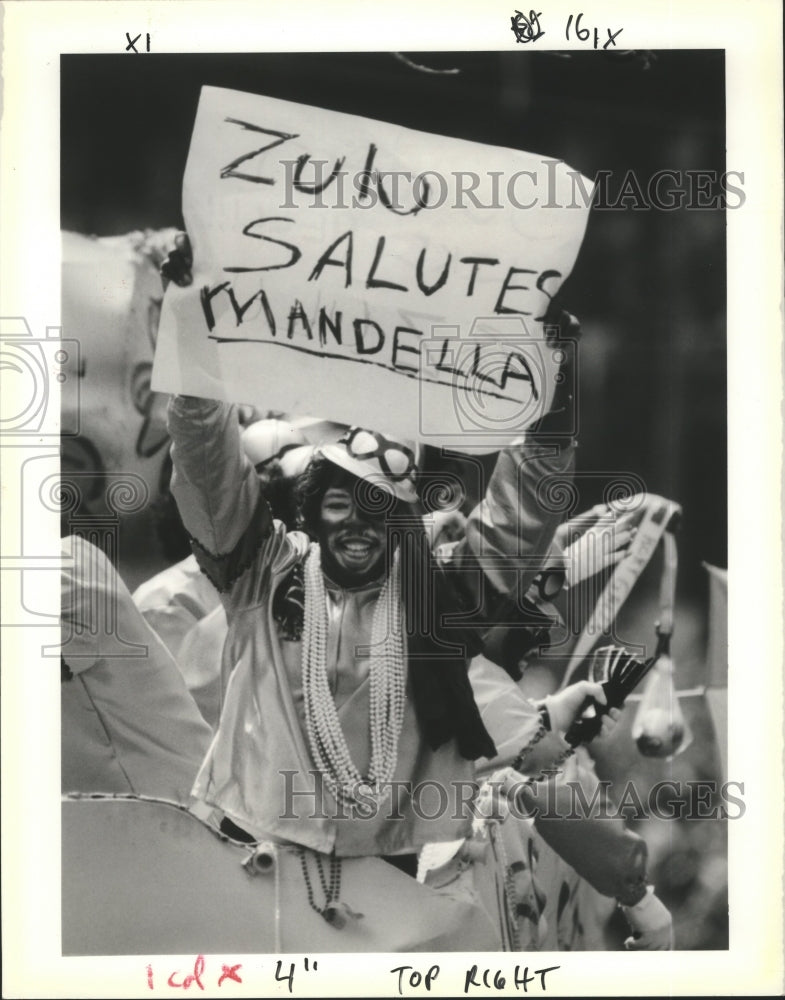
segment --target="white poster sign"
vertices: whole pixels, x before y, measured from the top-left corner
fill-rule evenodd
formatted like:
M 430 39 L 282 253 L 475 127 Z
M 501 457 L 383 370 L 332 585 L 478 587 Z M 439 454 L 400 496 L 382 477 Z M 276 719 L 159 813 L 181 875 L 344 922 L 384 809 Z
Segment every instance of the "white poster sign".
M 585 228 L 593 185 L 561 162 L 529 153 L 419 132 L 385 123 L 235 91 L 207 87 L 202 90 L 184 180 L 183 211 L 194 254 L 193 284 L 186 288 L 171 285 L 164 301 L 153 388 L 246 403 L 294 414 L 312 414 L 434 444 L 489 450 L 506 444 L 549 408 L 563 354 L 546 336 L 546 313 L 550 302 L 573 267 Z

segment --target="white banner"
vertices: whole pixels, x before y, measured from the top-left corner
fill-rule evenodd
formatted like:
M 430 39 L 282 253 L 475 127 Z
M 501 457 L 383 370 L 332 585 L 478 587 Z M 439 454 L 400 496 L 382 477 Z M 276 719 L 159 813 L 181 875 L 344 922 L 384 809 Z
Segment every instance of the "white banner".
M 171 285 L 165 298 L 153 380 L 154 389 L 248 403 L 293 414 L 312 414 L 430 443 L 489 450 L 504 445 L 550 407 L 561 354 L 543 338 L 543 321 L 549 302 L 573 267 L 585 228 L 593 185 L 561 162 L 520 151 L 449 138 L 298 104 L 222 89 L 203 87 L 184 178 L 183 211 L 194 254 L 193 284 L 185 289 Z

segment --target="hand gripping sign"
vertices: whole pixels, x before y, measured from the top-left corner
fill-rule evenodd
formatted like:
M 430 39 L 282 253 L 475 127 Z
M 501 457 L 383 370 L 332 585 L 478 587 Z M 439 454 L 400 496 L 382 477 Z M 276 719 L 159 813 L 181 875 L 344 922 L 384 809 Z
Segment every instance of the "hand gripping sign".
M 563 353 L 543 336 L 547 306 L 573 267 L 586 224 L 592 185 L 561 162 L 523 152 L 409 130 L 395 125 L 235 91 L 207 87 L 202 90 L 184 178 L 183 211 L 194 254 L 193 284 L 187 288 L 170 286 L 165 299 L 153 381 L 154 389 L 255 404 L 292 413 L 320 413 L 337 422 L 379 427 L 394 435 L 478 450 L 498 449 L 549 409 Z

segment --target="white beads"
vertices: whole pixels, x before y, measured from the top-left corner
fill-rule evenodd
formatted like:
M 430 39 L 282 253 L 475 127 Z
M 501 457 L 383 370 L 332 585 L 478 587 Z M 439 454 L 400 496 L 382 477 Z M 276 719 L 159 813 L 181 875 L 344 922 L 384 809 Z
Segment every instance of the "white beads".
M 319 546 L 313 543 L 305 564 L 305 608 L 302 653 L 302 672 L 307 736 L 314 761 L 334 795 L 343 802 L 356 802 L 357 785 L 362 785 L 365 793 L 381 798 L 395 771 L 399 740 L 405 709 L 405 641 L 399 585 L 399 556 L 396 550 L 390 571 L 375 604 L 372 624 L 369 677 L 370 689 L 370 728 L 371 756 L 368 776 L 362 776 L 351 758 L 330 688 L 326 661 L 327 651 L 328 617 Z

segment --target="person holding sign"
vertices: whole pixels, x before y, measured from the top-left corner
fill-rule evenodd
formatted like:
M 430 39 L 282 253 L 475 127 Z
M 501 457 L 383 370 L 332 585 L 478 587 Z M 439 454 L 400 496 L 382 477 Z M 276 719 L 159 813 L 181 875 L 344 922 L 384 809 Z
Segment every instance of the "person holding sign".
M 289 531 L 272 517 L 253 470 L 240 445 L 233 406 L 197 397 L 172 396 L 168 412 L 174 469 L 172 489 L 201 567 L 221 592 L 230 627 L 224 656 L 233 662 L 219 727 L 193 792 L 252 838 L 277 838 L 335 858 L 377 855 L 413 870 L 416 853 L 425 843 L 462 836 L 470 830 L 475 759 L 495 756 L 494 742 L 481 719 L 467 675 L 467 660 L 481 650 L 482 621 L 500 595 L 519 585 L 524 593 L 551 541 L 560 516 L 536 503 L 536 485 L 545 475 L 569 475 L 574 457 L 569 418 L 569 378 L 548 415 L 500 455 L 484 499 L 468 519 L 465 536 L 444 568 L 437 565 L 428 546 L 415 484 L 417 472 L 412 448 L 375 431 L 353 428 L 340 441 L 323 446 L 300 479 L 303 531 Z M 582 682 L 555 696 L 550 709 L 571 720 L 589 698 L 605 701 L 600 685 Z M 164 277 L 186 285 L 190 280 L 188 245 L 184 237 L 163 270 Z M 555 732 L 537 738 L 557 756 L 563 743 Z M 463 614 L 475 627 L 449 625 L 447 616 Z

